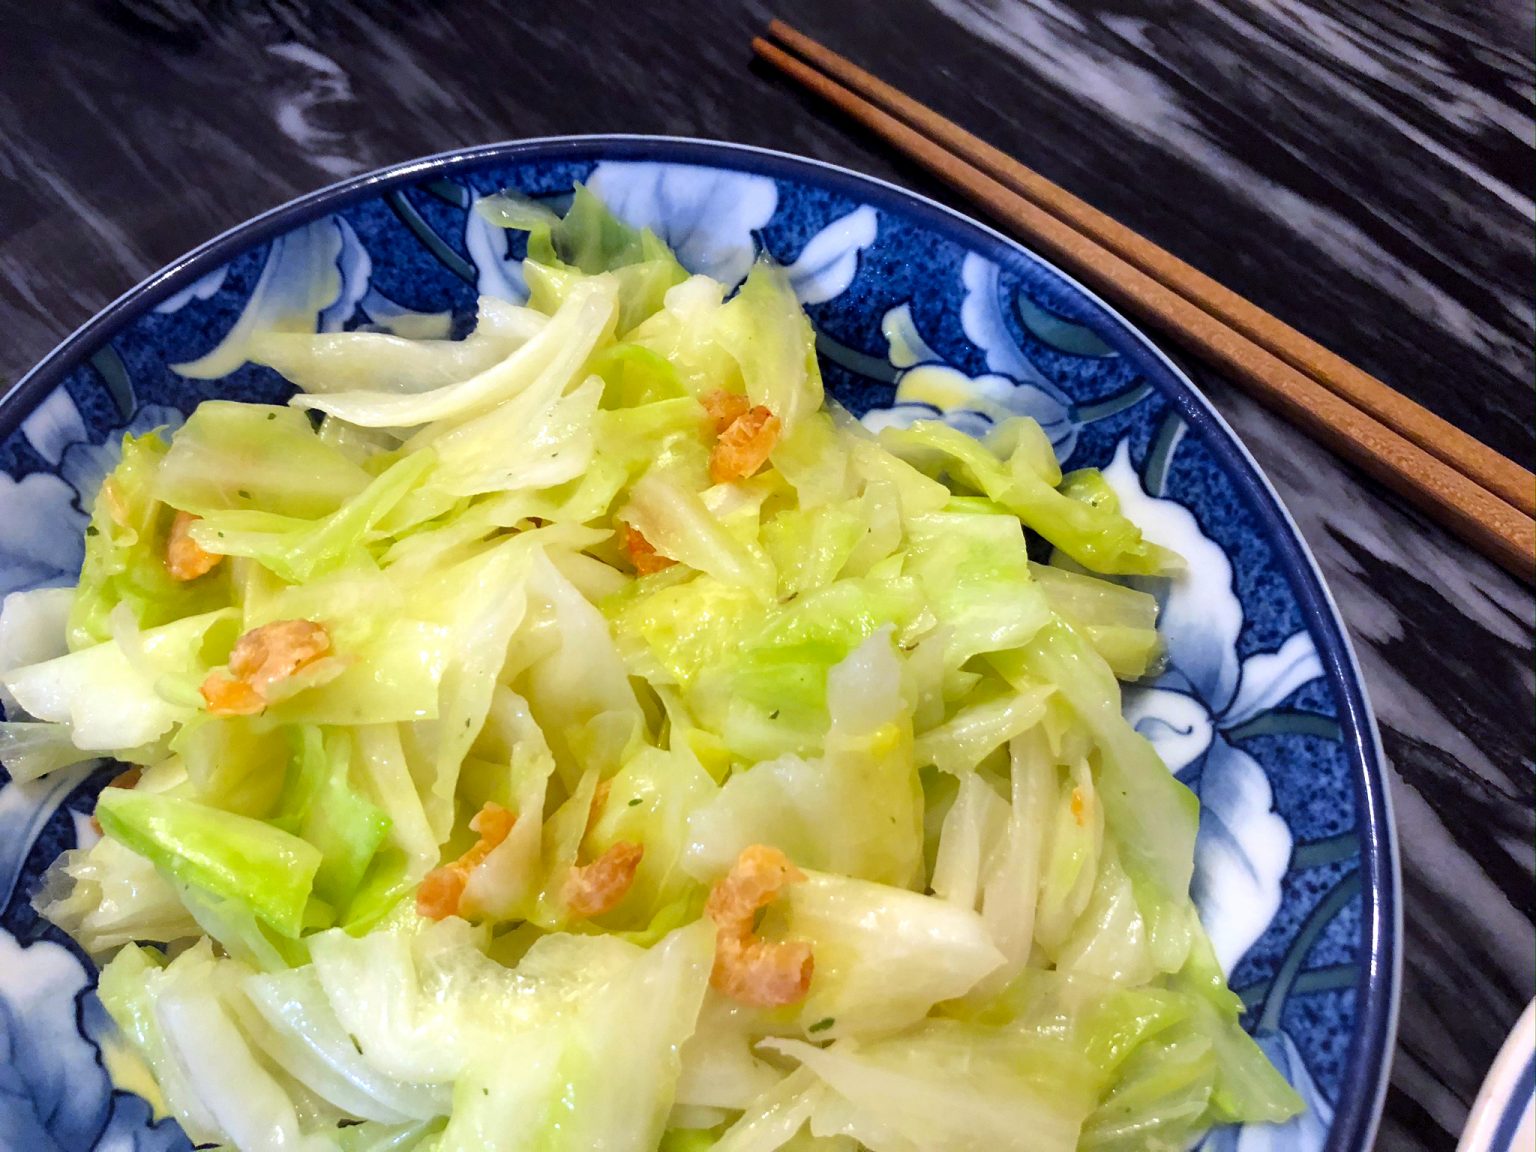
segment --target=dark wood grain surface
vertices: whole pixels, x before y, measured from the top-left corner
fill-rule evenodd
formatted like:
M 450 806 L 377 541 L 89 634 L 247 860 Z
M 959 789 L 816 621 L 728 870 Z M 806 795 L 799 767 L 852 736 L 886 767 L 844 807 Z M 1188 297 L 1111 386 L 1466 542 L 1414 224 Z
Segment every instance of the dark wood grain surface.
M 838 162 L 948 199 L 925 178 L 749 63 L 748 40 L 773 14 L 789 19 L 1524 464 L 1533 461 L 1533 230 L 1536 175 L 1532 7 L 1528 0 L 822 0 L 608 3 L 597 0 L 352 0 L 343 4 L 291 0 L 0 0 L 0 378 L 14 379 L 96 309 L 178 254 L 268 206 L 344 175 L 454 146 L 545 134 L 628 131 L 697 135 L 764 145 Z M 1382 726 L 1402 841 L 1407 944 L 1402 1023 L 1380 1149 L 1451 1149 L 1488 1062 L 1536 986 L 1536 789 L 1532 595 L 1198 367 L 1194 373 L 1266 469 L 1312 545 L 1354 637 Z

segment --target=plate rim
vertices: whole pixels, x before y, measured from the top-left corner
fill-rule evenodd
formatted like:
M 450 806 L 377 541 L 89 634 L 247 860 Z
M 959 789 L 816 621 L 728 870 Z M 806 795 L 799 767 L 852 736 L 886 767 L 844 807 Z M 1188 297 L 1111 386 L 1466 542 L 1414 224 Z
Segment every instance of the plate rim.
M 1513 1142 L 1521 1123 L 1536 1107 L 1536 1043 L 1536 999 L 1524 1010 L 1502 1044 L 1479 1090 L 1458 1143 L 1458 1152 L 1517 1152 Z
M 10 437 L 41 401 L 100 346 L 168 298 L 240 253 L 316 216 L 430 177 L 490 165 L 561 159 L 603 148 L 617 151 L 613 158 L 730 166 L 730 160 L 789 178 L 808 175 L 826 188 L 867 196 L 872 191 L 941 229 L 978 234 L 1052 273 L 1119 324 L 1172 386 L 1164 395 L 1187 417 L 1217 434 L 1205 439 L 1237 485 L 1284 568 L 1304 578 L 1288 580 L 1306 625 L 1321 636 L 1318 658 L 1342 691 L 1343 742 L 1354 765 L 1357 825 L 1363 837 L 1362 939 L 1366 946 L 1356 986 L 1359 1025 L 1351 1041 L 1326 1152 L 1367 1152 L 1374 1142 L 1390 1078 L 1400 1003 L 1403 964 L 1401 869 L 1387 761 L 1364 677 L 1335 599 L 1293 516 L 1244 442 L 1189 376 L 1132 320 L 1075 277 L 1022 242 L 924 194 L 838 164 L 771 148 L 686 136 L 625 133 L 531 136 L 445 150 L 344 178 L 288 200 L 244 220 L 183 253 L 112 300 L 62 340 L 0 396 L 0 442 Z

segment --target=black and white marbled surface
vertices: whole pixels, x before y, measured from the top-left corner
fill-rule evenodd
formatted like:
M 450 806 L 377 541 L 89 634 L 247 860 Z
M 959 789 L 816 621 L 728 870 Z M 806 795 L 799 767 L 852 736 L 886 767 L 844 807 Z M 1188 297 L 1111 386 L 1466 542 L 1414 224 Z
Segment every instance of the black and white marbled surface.
M 14 380 L 75 325 L 164 262 L 258 211 L 347 174 L 457 145 L 556 133 L 638 131 L 724 138 L 832 160 L 951 199 L 874 142 L 749 64 L 748 38 L 778 14 L 855 58 L 1513 457 L 1533 460 L 1533 231 L 1535 190 L 1533 12 L 1529 0 L 867 0 L 712 1 L 494 0 L 0 0 L 0 382 Z M 1532 593 L 1198 367 L 1194 373 L 1267 470 L 1315 552 L 1356 642 L 1391 762 L 1405 886 L 1406 966 L 1398 1050 L 1379 1149 L 1449 1149 L 1502 1037 L 1536 989 L 1536 787 Z

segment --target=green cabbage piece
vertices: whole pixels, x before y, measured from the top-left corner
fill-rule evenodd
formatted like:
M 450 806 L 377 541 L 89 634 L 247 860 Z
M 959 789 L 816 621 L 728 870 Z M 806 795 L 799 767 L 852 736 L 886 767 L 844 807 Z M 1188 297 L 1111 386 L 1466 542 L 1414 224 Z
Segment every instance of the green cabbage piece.
M 830 716 L 822 756 L 810 761 L 791 754 L 735 772 L 711 801 L 690 817 L 689 870 L 701 878 L 717 878 L 744 849 L 757 842 L 777 845 L 800 865 L 905 887 L 918 882 L 922 871 L 922 792 L 912 759 L 910 723 L 901 694 L 900 667 L 887 632 L 879 631 L 829 671 L 825 688 Z
M 681 1052 L 682 1066 L 673 1109 L 688 1108 L 704 1111 L 746 1111 L 754 1108 L 765 1095 L 774 1092 L 786 1074 L 752 1049 L 763 1028 L 762 1010 L 737 1003 L 712 990 L 707 993 L 693 1032 Z
M 525 390 L 554 379 L 568 383 L 575 376 L 594 347 L 609 333 L 617 315 L 619 286 L 610 276 L 589 277 L 573 287 L 546 325 L 505 359 L 469 379 L 411 395 L 377 389 L 363 389 L 320 396 L 301 394 L 291 401 L 297 407 L 320 411 L 363 428 L 408 428 L 443 421 L 455 422 L 485 414 Z
M 1137 680 L 1161 670 L 1162 644 L 1156 631 L 1157 601 L 1151 594 L 1064 568 L 1031 563 L 1030 571 L 1055 613 L 1072 624 L 1094 648 L 1120 680 Z
M 161 501 L 161 469 L 171 449 L 158 432 L 123 438 L 120 460 L 96 496 L 86 533 L 84 561 L 69 614 L 69 646 L 75 651 L 112 638 L 112 614 L 124 604 L 138 628 L 150 629 L 174 620 L 222 608 L 230 602 L 227 570 L 217 570 L 186 584 L 173 578 L 165 567 L 165 550 L 173 510 Z
M 242 1030 L 239 1019 L 245 1000 L 240 985 L 249 969 L 236 961 L 216 958 L 205 941 L 162 967 L 156 955 L 129 944 L 102 972 L 98 990 L 102 1003 L 132 1045 L 149 1064 L 173 1114 L 192 1140 L 246 1149 L 296 1148 L 308 1152 L 321 1152 L 329 1146 L 322 1134 L 304 1131 L 308 1108 L 296 1098 L 295 1086 L 285 1073 L 268 1067 Z
M 919 421 L 907 429 L 886 429 L 879 438 L 884 446 L 925 471 L 985 495 L 1074 560 L 1097 572 L 1120 574 L 1159 574 L 1177 570 L 1181 563 L 1175 555 L 1145 539 L 1137 527 L 1120 514 L 1115 496 L 1096 474 L 1086 470 L 1061 480 L 1039 470 L 1040 454 L 1030 447 L 1041 435 L 1027 418 L 1014 418 L 996 432 L 1002 444 L 1011 436 L 1018 442 L 1007 458 L 1000 458 L 986 445 L 940 422 Z
M 0 761 L 14 782 L 27 782 L 57 770 L 96 759 L 98 752 L 77 748 L 70 725 L 62 723 L 15 721 L 0 723 Z
M 335 930 L 313 939 L 314 975 L 261 978 L 259 1003 L 272 1007 L 271 994 L 301 995 L 314 1010 L 306 1016 L 286 1015 L 312 1032 L 329 1066 L 350 1061 L 334 1037 L 349 1035 L 366 1067 L 375 1100 L 400 1110 L 428 1103 L 416 1089 L 404 1096 L 404 1086 L 453 1083 L 452 1115 L 442 1139 L 444 1148 L 511 1148 L 532 1133 L 549 1148 L 653 1148 L 661 1135 L 680 1065 L 680 1050 L 700 1009 L 713 949 L 713 932 L 703 923 L 672 933 L 648 951 L 610 937 L 553 935 L 540 939 L 512 970 L 486 957 L 476 934 L 449 922 L 431 927 L 374 931 L 357 940 Z M 325 1021 L 317 1033 L 309 1019 Z
M 792 885 L 766 919 L 762 932 L 770 937 L 810 940 L 817 968 L 810 992 L 798 1011 L 798 1024 L 816 1041 L 855 1035 L 861 1039 L 896 1032 L 923 1019 L 937 1003 L 962 997 L 1005 962 L 980 915 L 940 899 L 898 887 L 823 873 L 809 873 L 805 881 Z
M 1181 968 L 1198 927 L 1189 896 L 1199 805 L 1191 791 L 1171 775 L 1151 745 L 1121 715 L 1119 689 L 1112 671 L 1068 624 L 1059 620 L 1046 627 L 1023 653 L 1023 664 L 1035 678 L 1053 684 L 1096 744 L 1095 758 L 1106 821 L 1130 877 L 1148 933 L 1153 960 L 1164 972 Z
M 431 453 L 418 453 L 402 458 L 329 515 L 317 520 L 306 520 L 253 509 L 238 509 L 208 512 L 188 532 L 203 550 L 220 555 L 249 557 L 285 581 L 298 584 L 349 565 L 369 562 L 358 554 L 378 538 L 378 523 L 423 479 L 435 462 Z
M 275 331 L 253 333 L 246 352 L 251 361 L 272 368 L 303 391 L 316 394 L 367 389 L 414 393 L 461 382 L 506 359 L 548 322 L 545 314 L 486 295 L 478 299 L 476 328 L 462 340 L 436 339 L 409 339 L 396 334 L 362 331 L 311 334 Z
M 746 392 L 741 369 L 737 361 L 716 337 L 727 286 L 704 276 L 694 275 L 669 290 L 663 298 L 663 307 L 629 333 L 625 340 L 662 356 L 675 370 L 679 381 L 691 396 L 700 396 L 716 390 L 738 393 Z
M 904 630 L 923 618 L 923 600 L 916 582 L 904 576 L 846 578 L 784 603 L 765 607 L 752 591 L 701 575 L 687 582 L 658 585 L 650 595 L 621 599 L 608 606 L 621 648 L 631 656 L 657 665 L 656 678 L 681 686 L 684 702 L 705 727 L 721 735 L 732 753 L 748 762 L 810 752 L 819 746 L 828 724 L 827 689 L 829 671 L 884 625 Z
M 552 630 L 561 640 L 520 671 L 514 682 L 528 702 L 534 719 L 546 738 L 568 789 L 589 769 L 611 774 L 644 724 L 644 717 L 628 672 L 601 613 L 545 555 L 534 558 L 528 585 L 529 609 L 526 628 Z M 582 738 L 604 724 L 623 734 L 612 755 L 602 757 L 599 746 Z
M 806 1122 L 827 1092 L 810 1070 L 802 1067 L 795 1069 L 761 1092 L 755 1098 L 719 1137 L 715 1147 L 724 1152 L 759 1152 L 795 1146 L 808 1140 L 817 1140 L 806 1128 Z
M 405 1125 L 410 1121 L 429 1122 L 451 1110 L 451 1089 L 447 1084 L 402 1080 L 379 1072 L 358 1050 L 336 1016 L 314 969 L 307 965 L 284 971 L 251 974 L 243 981 L 243 990 L 257 1018 L 246 1015 L 247 1025 L 269 1057 L 346 1114 L 386 1125 Z
M 69 724 L 71 741 L 80 751 L 130 751 L 153 743 L 190 718 L 201 703 L 194 689 L 212 662 L 203 656 L 205 645 L 213 646 L 212 634 L 233 623 L 234 610 L 226 609 L 187 617 L 138 633 L 130 621 L 116 638 L 38 663 L 10 670 L 0 678 L 21 709 L 38 720 Z
M 33 902 L 38 913 L 65 930 L 93 957 L 105 958 L 123 945 L 139 941 L 170 943 L 196 936 L 200 930 L 173 883 L 165 878 L 151 861 L 108 835 L 89 847 L 69 850 L 52 863 Z
M 353 752 L 352 741 L 345 731 L 326 732 L 308 725 L 297 730 L 293 757 L 273 825 L 296 835 L 319 850 L 321 858 L 313 880 L 313 894 L 334 908 L 344 909 L 361 884 L 368 867 L 389 833 L 389 816 L 355 790 L 348 779 Z
M 96 814 L 104 831 L 172 876 L 216 895 L 241 902 L 281 934 L 298 936 L 322 853 L 311 843 L 266 823 L 184 799 L 129 789 L 106 789 L 98 800 Z
M 153 496 L 170 506 L 200 516 L 237 509 L 304 520 L 326 517 L 369 485 L 373 477 L 341 452 L 321 441 L 304 413 L 288 408 L 229 401 L 204 401 L 176 433 L 152 483 Z
M 627 761 L 609 781 L 606 801 L 585 840 L 594 858 L 619 841 L 643 845 L 645 850 L 632 884 L 622 901 L 602 922 L 620 929 L 643 930 L 672 905 L 693 900 L 701 906 L 703 891 L 685 869 L 684 856 L 690 842 L 691 816 L 705 806 L 718 791 L 712 778 L 686 747 L 668 751 L 645 747 Z
M 763 1045 L 800 1062 L 828 1090 L 814 1102 L 808 1122 L 812 1135 L 849 1135 L 875 1151 L 912 1147 L 957 1152 L 981 1148 L 1027 1152 L 1073 1152 L 1093 1101 L 1085 1066 L 1064 1044 L 935 1018 L 895 1037 L 854 1044 L 844 1040 L 822 1049 L 798 1040 L 768 1040 Z
M 44 661 L 67 653 L 70 649 L 67 636 L 69 615 L 77 590 L 73 588 L 38 588 L 10 593 L 0 603 L 0 673 L 19 667 Z M 14 710 L 14 700 L 0 692 L 0 704 Z M 13 711 L 11 719 L 17 719 Z
M 768 261 L 759 259 L 734 297 L 722 306 L 715 318 L 715 339 L 738 363 L 747 397 L 755 405 L 765 406 L 779 419 L 786 445 L 800 426 L 823 406 L 823 385 L 815 350 L 815 335 L 790 286 L 785 272 Z
M 504 194 L 479 200 L 476 207 L 480 214 L 494 224 L 528 233 L 526 270 L 532 307 L 547 313 L 555 311 L 575 283 L 598 273 L 613 273 L 619 285 L 619 335 L 627 333 L 661 308 L 667 290 L 688 277 L 668 247 L 650 231 L 634 229 L 615 218 L 595 195 L 578 183 L 570 207 L 563 218 L 533 203 Z
M 1014 517 L 932 513 L 906 520 L 907 547 L 902 568 L 921 583 L 928 607 L 948 634 L 947 654 L 951 665 L 958 667 L 975 655 L 1017 648 L 1027 643 L 1051 618 L 1045 594 L 1032 582 L 1023 534 Z
M 523 1132 L 537 1132 L 537 1145 L 555 1152 L 583 1152 L 598 1148 L 624 1152 L 648 1152 L 656 1147 L 665 1128 L 683 1043 L 692 1031 L 706 987 L 713 950 L 713 933 L 706 922 L 675 931 L 647 952 L 636 948 L 604 983 L 590 991 L 569 1018 L 501 1043 L 456 1084 L 454 1112 L 442 1141 L 441 1151 L 485 1152 L 526 1147 Z
M 704 502 L 700 495 L 653 472 L 633 488 L 630 502 L 619 514 L 619 518 L 641 532 L 659 553 L 725 583 L 749 589 L 761 599 L 767 599 L 774 585 L 774 574 L 758 546 L 736 539 Z
M 181 726 L 167 745 L 185 772 L 185 779 L 170 791 L 237 814 L 262 819 L 270 818 L 283 791 L 290 750 L 289 733 L 256 717 L 215 717 L 204 712 L 194 715 Z
M 553 756 L 526 700 L 503 686 L 496 687 L 485 724 L 475 743 L 474 753 L 485 756 L 490 786 L 483 794 L 475 792 L 470 804 L 498 803 L 514 812 L 517 822 L 505 840 L 494 848 L 468 879 L 465 896 L 470 907 L 495 920 L 526 920 L 536 915 L 545 878 L 542 874 L 543 832 L 540 822 L 556 767 Z

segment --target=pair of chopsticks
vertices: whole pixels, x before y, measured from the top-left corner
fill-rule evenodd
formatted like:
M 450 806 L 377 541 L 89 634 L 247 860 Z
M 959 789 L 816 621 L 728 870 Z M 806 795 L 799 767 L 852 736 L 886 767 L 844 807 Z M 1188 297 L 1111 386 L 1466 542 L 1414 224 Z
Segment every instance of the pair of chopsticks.
M 1119 305 L 1162 330 L 1314 439 L 1397 493 L 1432 519 L 1529 584 L 1536 580 L 1536 476 L 1020 163 L 800 32 L 776 20 L 751 46 L 761 60 L 830 103 L 977 204 L 1010 231 Z

